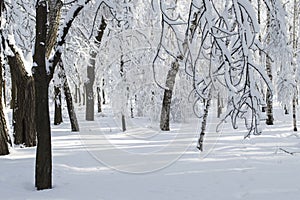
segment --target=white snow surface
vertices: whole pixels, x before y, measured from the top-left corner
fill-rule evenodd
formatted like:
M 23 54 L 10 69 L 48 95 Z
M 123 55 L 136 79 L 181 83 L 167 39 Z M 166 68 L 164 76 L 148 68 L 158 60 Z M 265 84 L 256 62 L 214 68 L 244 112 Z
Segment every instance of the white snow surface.
M 238 199 L 273 200 L 280 200 L 284 199 L 293 200 L 299 199 L 300 193 L 299 177 L 300 155 L 300 136 L 292 132 L 291 115 L 286 115 L 276 119 L 274 126 L 267 127 L 261 136 L 254 136 L 249 139 L 243 139 L 245 132 L 241 130 L 232 130 L 228 124 L 224 125 L 223 129 L 219 135 L 209 129 L 205 141 L 203 154 L 196 150 L 197 132 L 185 133 L 191 140 L 180 138 L 183 145 L 186 141 L 190 145 L 180 158 L 159 167 L 158 160 L 148 160 L 146 155 L 153 154 L 164 155 L 166 159 L 170 158 L 179 147 L 173 152 L 164 151 L 167 143 L 175 137 L 172 133 L 164 132 L 148 137 L 146 129 L 138 129 L 129 122 L 128 131 L 124 133 L 120 131 L 119 127 L 112 118 L 107 106 L 102 114 L 97 114 L 94 122 L 88 122 L 84 120 L 84 108 L 78 108 L 78 116 L 81 129 L 80 133 L 71 133 L 67 116 L 64 116 L 64 123 L 58 126 L 52 126 L 53 166 L 53 189 L 40 191 L 35 191 L 34 182 L 35 148 L 14 148 L 9 155 L 0 157 L 0 189 L 1 199 L 10 200 L 78 200 L 86 199 L 109 200 L 168 200 L 198 199 L 205 200 L 234 200 Z M 146 156 L 144 162 L 140 162 L 139 157 L 136 161 L 116 154 L 115 148 L 130 154 Z M 116 166 L 107 166 L 107 158 L 115 158 Z M 183 128 L 186 124 L 179 126 L 175 124 L 171 128 L 179 130 L 189 130 Z M 211 118 L 209 127 L 213 127 L 215 119 Z M 103 139 L 109 140 L 113 147 L 104 142 Z M 129 128 L 137 130 L 136 132 L 130 132 Z M 282 110 L 274 110 L 279 114 Z M 144 167 L 148 172 L 140 170 Z M 137 169 L 140 173 L 132 173 Z M 216 136 L 210 138 L 209 134 Z M 129 137 L 131 133 L 135 137 Z M 139 123 L 144 123 L 141 119 Z M 286 152 L 292 152 L 292 155 Z

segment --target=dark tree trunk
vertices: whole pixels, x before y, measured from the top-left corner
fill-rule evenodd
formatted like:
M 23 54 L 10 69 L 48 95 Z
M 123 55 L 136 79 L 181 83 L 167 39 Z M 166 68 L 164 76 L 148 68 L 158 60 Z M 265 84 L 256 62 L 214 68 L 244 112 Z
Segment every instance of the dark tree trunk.
M 0 155 L 5 155 L 9 154 L 8 145 L 8 132 L 4 115 L 2 103 L 0 103 Z M 0 98 L 1 102 L 2 100 L 2 95 Z
M 11 95 L 10 108 L 13 109 L 15 108 L 15 104 L 17 99 L 16 94 L 16 89 L 17 87 L 15 81 L 12 80 L 11 87 Z M 13 77 L 10 78 L 13 79 Z
M 171 68 L 168 73 L 166 83 L 166 87 L 169 89 L 165 89 L 164 92 L 163 102 L 161 111 L 160 128 L 163 131 L 169 131 L 170 129 L 169 123 L 170 119 L 170 116 L 171 102 L 173 90 L 175 83 L 176 73 L 177 75 L 179 68 L 179 64 L 177 59 L 176 61 L 172 63 Z
M 6 107 L 7 106 L 6 95 L 6 83 L 5 78 L 6 74 L 4 70 L 4 74 L 2 80 L 2 84 L 3 94 L 3 98 L 4 106 Z
M 35 187 L 39 190 L 52 188 L 52 163 L 51 140 L 51 135 L 49 113 L 48 91 L 49 81 L 49 77 L 47 76 L 45 59 L 46 57 L 46 49 L 45 45 L 46 43 L 47 21 L 47 1 L 43 0 L 38 1 L 36 9 L 36 30 L 35 53 L 33 59 L 35 66 L 33 66 L 33 74 L 35 83 L 36 99 L 35 103 L 36 107 L 36 111 L 35 113 L 37 136 L 38 140 L 36 160 Z
M 290 114 L 289 113 L 289 112 L 286 105 L 284 105 L 285 116 L 286 115 Z
M 85 84 L 86 88 L 86 120 L 91 121 L 95 120 L 94 119 L 94 97 L 93 86 L 95 78 L 95 59 L 97 55 L 97 49 L 92 49 L 90 55 L 89 65 L 87 67 L 87 74 L 88 80 Z M 103 17 L 102 18 L 101 23 L 99 28 L 97 36 L 95 38 L 95 42 L 96 48 L 100 45 L 102 38 L 104 34 L 104 31 L 107 25 Z
M 102 91 L 103 105 L 107 104 L 106 103 L 106 101 L 104 88 L 105 84 L 105 80 L 103 79 L 102 87 Z
M 66 99 L 68 113 L 71 125 L 71 130 L 74 132 L 78 132 L 79 130 L 79 126 L 76 115 L 72 99 L 71 91 L 68 84 L 67 78 L 64 67 L 62 61 L 61 62 L 60 60 L 59 65 L 61 69 L 61 73 L 62 77 L 64 94 Z
M 5 118 L 3 110 L 2 99 L 2 89 L 0 91 L 0 155 L 5 155 L 9 154 L 8 143 L 8 130 L 6 124 Z M 0 80 L 2 80 L 2 64 L 0 59 Z M 2 88 L 2 82 L 0 84 L 0 88 Z M 2 5 L 1 8 L 0 9 L 2 9 Z M 0 3 L 2 4 L 2 2 Z
M 78 93 L 78 103 L 81 104 L 81 94 L 79 86 L 77 89 Z
M 85 99 L 86 93 L 86 87 L 84 84 L 83 88 L 82 97 L 82 101 L 83 105 L 85 105 L 85 101 L 86 97 Z
M 124 114 L 121 115 L 122 131 L 125 132 L 126 130 L 126 123 Z
M 101 91 L 100 87 L 97 87 L 97 101 L 98 109 L 98 113 L 101 113 L 102 112 L 101 101 Z
M 25 121 L 24 125 L 25 135 L 25 145 L 29 147 L 34 146 L 36 146 L 37 142 L 36 126 L 35 117 L 35 85 L 33 76 L 28 78 L 25 91 L 25 102 L 24 106 L 25 106 L 24 110 L 25 114 L 24 113 Z
M 63 122 L 62 115 L 62 109 L 61 102 L 62 104 L 61 97 L 61 87 L 59 86 L 54 86 L 55 100 L 55 104 L 54 121 L 54 125 L 58 125 L 62 123 Z
M 13 93 L 14 93 L 12 102 L 14 102 L 13 109 L 13 114 L 14 136 L 15 138 L 14 143 L 18 145 L 23 144 L 28 147 L 35 146 L 36 144 L 36 130 L 34 117 L 35 111 L 35 91 L 33 77 L 29 76 L 26 71 L 24 64 L 19 54 L 12 45 L 9 45 L 14 55 L 13 57 L 9 56 L 7 57 L 10 68 L 12 80 Z
M 220 93 L 218 93 L 217 106 L 217 118 L 221 118 L 220 117 L 222 113 L 222 104 L 221 100 Z
M 74 98 L 74 103 L 78 103 L 78 89 L 77 85 L 75 85 L 75 89 Z
M 61 9 L 63 5 L 62 1 L 60 0 L 49 0 L 48 3 L 49 15 L 47 16 L 49 23 L 48 30 L 47 28 L 46 47 L 46 57 L 49 58 L 49 57 L 57 39 L 57 33 L 59 26 L 59 22 L 61 15 Z M 54 125 L 58 125 L 62 123 L 63 121 L 62 117 L 61 96 L 61 87 L 59 86 L 54 86 L 55 98 L 55 106 L 54 121 Z

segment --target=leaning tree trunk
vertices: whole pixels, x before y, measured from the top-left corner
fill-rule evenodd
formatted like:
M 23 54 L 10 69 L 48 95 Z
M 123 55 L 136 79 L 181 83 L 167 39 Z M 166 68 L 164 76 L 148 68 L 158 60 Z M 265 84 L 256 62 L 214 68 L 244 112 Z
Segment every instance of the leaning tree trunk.
M 66 100 L 68 113 L 71 125 L 71 130 L 74 132 L 78 132 L 79 130 L 79 126 L 76 115 L 75 110 L 73 103 L 71 92 L 71 91 L 68 84 L 67 78 L 64 67 L 62 60 L 61 62 L 60 60 L 59 65 L 61 69 L 61 76 L 63 83 L 63 87 L 64 93 Z
M 37 148 L 36 163 L 35 186 L 39 190 L 52 188 L 52 163 L 51 140 L 51 132 L 50 128 L 49 107 L 48 97 L 49 77 L 47 76 L 45 59 L 46 57 L 46 49 L 45 45 L 46 43 L 47 21 L 47 1 L 42 0 L 37 3 L 36 12 L 36 30 L 35 53 L 33 56 L 33 61 L 35 64 L 33 67 L 33 74 L 35 82 L 36 99 L 35 103 L 36 107 L 35 117 L 36 115 L 36 126 L 38 142 Z
M 205 104 L 204 113 L 202 121 L 201 131 L 200 136 L 198 140 L 198 143 L 197 148 L 201 151 L 203 151 L 203 145 L 206 128 L 207 122 L 208 113 L 211 101 L 211 97 L 209 94 L 209 97 L 206 102 Z
M 170 116 L 171 102 L 173 90 L 175 83 L 176 74 L 178 73 L 179 67 L 179 63 L 177 59 L 176 61 L 171 64 L 171 68 L 168 73 L 167 75 L 166 84 L 167 89 L 164 90 L 164 94 L 162 107 L 161 111 L 160 128 L 163 131 L 169 131 L 170 129 L 169 123 L 170 119 Z
M 90 55 L 89 64 L 87 67 L 87 76 L 88 80 L 85 84 L 86 88 L 86 120 L 91 121 L 95 120 L 94 119 L 94 97 L 93 86 L 95 78 L 95 61 L 97 54 L 97 49 L 99 46 L 102 40 L 102 38 L 104 34 L 105 29 L 107 25 L 104 18 L 102 17 L 101 23 L 99 28 L 97 36 L 95 38 L 95 43 L 96 49 L 92 49 Z

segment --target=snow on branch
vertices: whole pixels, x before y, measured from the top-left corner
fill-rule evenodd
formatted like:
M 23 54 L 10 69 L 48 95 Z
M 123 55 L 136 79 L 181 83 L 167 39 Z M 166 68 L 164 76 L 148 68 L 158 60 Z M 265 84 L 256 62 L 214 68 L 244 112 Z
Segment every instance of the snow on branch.
M 90 0 L 79 0 L 75 2 L 74 2 L 68 12 L 61 26 L 60 26 L 56 44 L 54 48 L 54 54 L 49 60 L 49 64 L 48 62 L 50 72 L 49 75 L 49 80 L 51 80 L 53 76 L 55 68 L 55 67 L 58 63 L 61 57 L 62 53 L 62 48 L 66 41 L 66 38 L 74 20 L 80 13 L 84 7 L 86 5 L 92 1 Z M 101 0 L 102 1 L 97 1 L 101 7 L 102 4 L 105 5 L 111 9 L 113 9 L 114 5 L 114 4 L 109 1 Z
M 161 40 L 159 44 L 157 54 L 153 63 L 163 61 L 167 54 L 170 56 L 185 62 L 185 71 L 193 78 L 194 92 L 203 100 L 208 100 L 211 91 L 221 90 L 225 90 L 227 94 L 227 111 L 223 121 L 230 117 L 233 128 L 238 128 L 238 119 L 244 120 L 245 125 L 248 130 L 247 138 L 251 133 L 258 134 L 261 132 L 259 127 L 261 116 L 261 108 L 265 102 L 257 84 L 257 80 L 262 80 L 272 92 L 273 91 L 271 82 L 264 68 L 256 63 L 254 59 L 255 52 L 261 46 L 257 38 L 259 31 L 259 26 L 253 6 L 248 0 L 228 0 L 216 3 L 211 0 L 192 0 L 191 2 L 187 20 L 183 23 L 180 18 L 170 18 L 172 12 L 168 12 L 167 6 L 161 3 L 160 8 L 162 16 L 162 27 Z M 170 33 L 170 29 L 177 42 L 176 48 L 178 52 L 166 45 L 165 38 L 171 38 L 166 34 Z M 179 32 L 185 30 L 184 38 Z

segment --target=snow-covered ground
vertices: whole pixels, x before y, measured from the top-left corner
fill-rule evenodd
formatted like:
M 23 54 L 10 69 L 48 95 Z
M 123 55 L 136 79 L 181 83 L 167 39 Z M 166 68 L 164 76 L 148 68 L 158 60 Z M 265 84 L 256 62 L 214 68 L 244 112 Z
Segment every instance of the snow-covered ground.
M 205 151 L 200 154 L 195 148 L 197 137 L 197 127 L 194 121 L 172 125 L 172 132 L 159 132 L 151 125 L 145 126 L 146 121 L 141 119 L 134 119 L 128 123 L 128 131 L 124 133 L 120 131 L 118 120 L 113 120 L 107 109 L 105 114 L 97 116 L 95 122 L 85 122 L 83 114 L 83 110 L 79 110 L 81 133 L 70 133 L 68 120 L 61 125 L 52 127 L 53 161 L 53 190 L 36 191 L 34 187 L 34 176 L 35 148 L 19 148 L 11 149 L 11 155 L 0 157 L 0 199 L 41 200 L 80 200 L 84 199 L 125 200 L 162 200 L 166 199 L 179 200 L 187 199 L 218 200 L 252 199 L 259 200 L 298 200 L 300 196 L 300 186 L 299 182 L 300 174 L 300 137 L 291 131 L 291 116 L 283 116 L 275 121 L 276 125 L 267 127 L 261 136 L 253 136 L 249 139 L 243 139 L 245 132 L 241 130 L 232 130 L 228 124 L 224 125 L 222 130 L 219 134 L 213 133 L 214 119 L 210 119 L 210 129 L 204 144 Z

